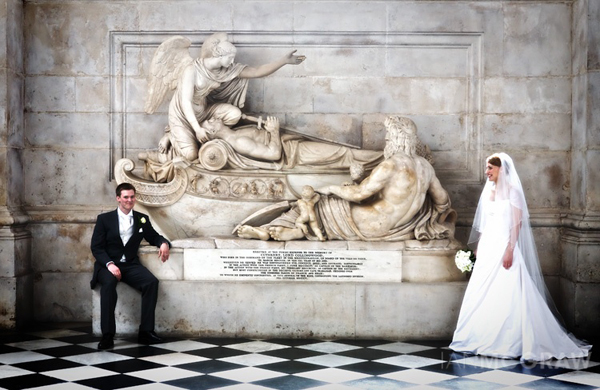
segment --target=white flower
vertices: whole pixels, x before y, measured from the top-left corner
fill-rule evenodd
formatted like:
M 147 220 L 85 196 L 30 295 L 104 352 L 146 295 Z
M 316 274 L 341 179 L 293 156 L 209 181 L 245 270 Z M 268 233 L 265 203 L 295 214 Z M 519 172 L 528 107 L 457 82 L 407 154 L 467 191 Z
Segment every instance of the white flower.
M 144 224 L 146 223 L 146 221 L 145 217 L 141 217 L 140 220 L 141 223 Z
M 455 263 L 458 269 L 462 271 L 463 273 L 472 271 L 474 263 L 474 260 L 471 260 L 472 252 L 470 251 L 466 251 L 460 250 L 456 253 L 455 258 Z

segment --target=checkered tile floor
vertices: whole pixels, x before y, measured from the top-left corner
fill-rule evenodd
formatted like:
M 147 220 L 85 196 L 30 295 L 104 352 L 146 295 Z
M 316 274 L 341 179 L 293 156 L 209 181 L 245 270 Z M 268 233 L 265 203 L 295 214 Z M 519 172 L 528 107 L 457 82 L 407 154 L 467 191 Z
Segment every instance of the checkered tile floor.
M 115 339 L 115 348 L 110 351 L 97 351 L 98 337 L 93 336 L 90 324 L 55 324 L 24 332 L 0 332 L 0 389 L 129 389 L 143 390 L 166 389 L 323 389 L 441 389 L 600 389 L 600 356 L 592 356 L 588 359 L 553 361 L 535 364 L 526 364 L 516 361 L 457 354 L 447 349 L 448 341 L 418 341 L 402 342 L 382 340 L 319 340 L 275 339 L 264 340 L 197 338 L 172 338 L 153 346 L 143 346 L 128 338 Z

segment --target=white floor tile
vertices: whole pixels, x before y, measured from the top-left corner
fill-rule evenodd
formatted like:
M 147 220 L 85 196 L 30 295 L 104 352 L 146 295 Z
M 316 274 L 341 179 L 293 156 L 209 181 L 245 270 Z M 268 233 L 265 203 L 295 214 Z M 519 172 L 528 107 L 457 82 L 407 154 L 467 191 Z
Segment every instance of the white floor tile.
M 371 377 L 373 375 L 366 374 L 334 368 L 329 368 L 325 369 L 317 370 L 294 374 L 296 376 L 302 377 L 325 382 L 334 383 L 338 383 L 347 382 L 355 380 L 362 379 L 367 377 Z
M 375 360 L 376 362 L 409 368 L 416 368 L 428 366 L 436 364 L 443 364 L 448 362 L 442 360 L 434 359 L 423 357 L 408 355 L 402 355 L 396 356 Z
M 302 346 L 300 346 L 297 348 L 311 350 L 324 353 L 335 353 L 347 351 L 361 348 L 347 344 L 332 342 L 323 342 Z
M 539 376 L 528 375 L 524 374 L 505 371 L 498 370 L 494 370 L 481 373 L 464 376 L 463 378 L 467 378 L 489 382 L 497 383 L 505 385 L 519 385 L 541 379 Z
M 203 376 L 204 374 L 187 370 L 182 369 L 175 367 L 163 367 L 159 368 L 145 370 L 127 373 L 128 375 L 152 381 L 161 382 L 166 382 L 168 381 L 197 376 Z
M 49 339 L 41 339 L 39 340 L 34 340 L 5 344 L 7 345 L 28 350 L 35 350 L 65 346 L 72 345 L 72 344 L 60 341 Z
M 33 372 L 19 368 L 10 366 L 8 365 L 3 365 L 5 366 L 0 366 L 0 379 L 25 375 L 32 374 L 35 372 Z
M 197 362 L 209 360 L 209 359 L 204 357 L 188 354 L 176 352 L 177 353 L 164 354 L 153 356 L 143 357 L 139 359 L 164 365 L 171 366 Z
M 3 354 L 0 354 L 0 363 L 5 364 L 16 364 L 26 362 L 36 361 L 49 359 L 53 359 L 54 357 L 46 355 L 31 351 L 25 351 L 21 352 L 15 352 Z
M 417 384 L 424 385 L 451 379 L 458 378 L 455 376 L 416 369 L 415 369 L 406 370 L 380 375 L 382 377 L 396 380 L 406 382 Z
M 600 387 L 600 374 L 596 373 L 587 372 L 579 371 L 571 372 L 550 377 L 552 379 L 565 381 L 574 383 L 587 385 L 592 386 Z
M 112 362 L 132 359 L 131 357 L 106 351 L 102 351 L 98 352 L 93 352 L 86 354 L 82 354 L 64 357 L 62 359 L 82 364 L 93 365 Z
M 217 345 L 200 342 L 189 340 L 178 341 L 165 343 L 161 343 L 153 345 L 154 347 L 174 351 L 181 352 L 211 348 L 215 347 Z
M 209 374 L 211 375 L 240 382 L 251 382 L 274 378 L 287 375 L 282 373 L 272 371 L 254 367 L 247 367 L 243 368 L 220 372 Z
M 433 347 L 415 344 L 410 343 L 398 342 L 387 344 L 370 347 L 373 349 L 383 350 L 391 352 L 402 353 L 412 353 L 426 350 L 430 349 L 434 349 Z
M 473 356 L 468 358 L 453 360 L 452 363 L 455 364 L 465 364 L 473 366 L 495 369 L 497 369 L 516 365 L 520 363 L 518 360 L 495 358 L 493 357 L 479 356 Z
M 296 361 L 313 364 L 320 365 L 327 367 L 336 367 L 363 362 L 367 360 L 354 358 L 335 355 L 321 355 L 317 356 L 299 359 Z
M 73 368 L 56 370 L 44 372 L 44 375 L 55 378 L 71 382 L 78 381 L 86 379 L 97 378 L 106 376 L 115 375 L 115 372 L 95 367 L 84 366 L 82 367 L 77 367 Z
M 289 360 L 265 355 L 257 354 L 247 354 L 243 355 L 217 359 L 221 361 L 247 366 L 255 366 L 276 363 Z
M 263 352 L 283 349 L 290 348 L 289 346 L 273 343 L 261 341 L 251 341 L 253 342 L 248 342 L 236 344 L 227 345 L 227 348 L 230 348 L 252 353 L 258 353 Z
M 52 385 L 41 386 L 41 387 L 28 388 L 28 390 L 93 390 L 93 388 L 91 387 L 85 386 L 80 384 L 74 383 L 64 382 L 66 383 L 60 383 Z

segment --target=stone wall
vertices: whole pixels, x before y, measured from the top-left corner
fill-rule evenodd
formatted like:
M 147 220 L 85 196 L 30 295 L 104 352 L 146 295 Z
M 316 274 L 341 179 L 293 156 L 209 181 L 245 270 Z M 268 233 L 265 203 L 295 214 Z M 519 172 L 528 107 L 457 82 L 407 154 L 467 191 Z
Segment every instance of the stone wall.
M 0 196 L 0 206 L 14 204 L 28 215 L 31 235 L 31 258 L 34 319 L 42 321 L 91 320 L 92 314 L 88 283 L 93 261 L 88 246 L 96 214 L 114 207 L 114 182 L 109 181 L 112 163 L 122 156 L 135 157 L 139 151 L 156 145 L 166 124 L 165 105 L 154 115 L 142 114 L 146 88 L 145 77 L 153 51 L 167 37 L 178 34 L 191 38 L 194 50 L 211 31 L 228 31 L 238 47 L 238 61 L 252 65 L 278 58 L 291 47 L 308 56 L 305 63 L 251 83 L 247 108 L 253 112 L 279 115 L 287 125 L 315 135 L 376 149 L 383 145 L 382 119 L 388 114 L 408 115 L 416 122 L 421 138 L 433 148 L 437 171 L 459 214 L 458 238 L 465 239 L 483 181 L 483 158 L 494 151 L 505 151 L 513 157 L 526 190 L 543 267 L 549 286 L 571 319 L 580 315 L 588 298 L 563 299 L 567 291 L 584 288 L 561 251 L 572 254 L 571 239 L 560 238 L 565 223 L 575 240 L 578 251 L 598 244 L 598 226 L 588 223 L 598 212 L 598 183 L 593 163 L 598 152 L 598 60 L 598 0 L 509 2 L 499 1 L 267 1 L 39 1 L 23 3 L 24 67 L 24 125 L 18 132 L 22 146 L 12 147 L 23 167 L 0 177 L 20 189 Z M 580 275 L 594 274 L 585 288 L 598 288 L 596 251 L 579 261 Z M 585 333 L 587 320 L 597 324 L 599 310 L 590 311 L 576 327 Z M 8 14 L 1 19 L 7 30 L 20 30 Z M 0 222 L 5 231 L 15 230 L 19 223 Z M 3 118 L 3 134 L 9 134 L 9 120 Z M 2 64 L 9 64 L 16 51 L 8 53 Z M 10 246 L 24 240 L 9 237 Z M 18 8 L 15 1 L 6 3 L 8 8 Z M 9 86 L 2 89 L 14 99 Z M 6 274 L 14 282 L 17 276 Z

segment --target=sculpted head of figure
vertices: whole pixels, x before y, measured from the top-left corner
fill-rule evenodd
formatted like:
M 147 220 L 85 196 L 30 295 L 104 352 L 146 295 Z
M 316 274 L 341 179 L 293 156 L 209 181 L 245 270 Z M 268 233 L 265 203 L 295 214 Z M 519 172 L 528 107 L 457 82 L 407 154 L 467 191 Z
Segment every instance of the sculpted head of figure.
M 390 116 L 385 120 L 386 134 L 386 144 L 384 150 L 384 156 L 386 159 L 391 157 L 399 151 L 403 152 L 410 156 L 417 156 L 416 150 L 417 144 L 416 126 L 413 121 L 406 117 Z
M 226 33 L 215 33 L 205 40 L 202 46 L 201 51 L 201 58 L 217 58 L 231 56 L 235 56 L 237 49 L 232 43 L 228 41 L 228 37 Z

